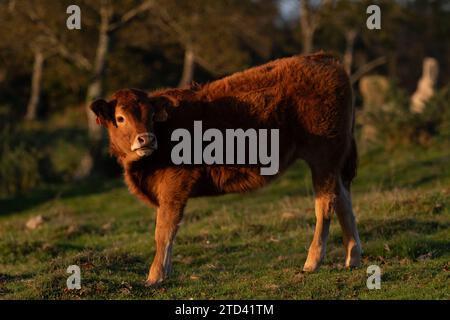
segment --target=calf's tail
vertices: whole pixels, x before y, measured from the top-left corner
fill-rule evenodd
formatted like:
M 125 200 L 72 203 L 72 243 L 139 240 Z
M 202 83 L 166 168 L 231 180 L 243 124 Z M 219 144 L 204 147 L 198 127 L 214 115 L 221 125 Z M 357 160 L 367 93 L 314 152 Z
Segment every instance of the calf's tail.
M 350 139 L 350 146 L 349 148 L 341 170 L 341 176 L 345 187 L 350 190 L 351 183 L 357 174 L 358 159 L 358 155 L 356 141 L 354 136 L 355 116 L 355 110 L 353 106 L 352 111 L 353 111 L 352 124 Z
M 357 171 L 358 156 L 357 151 L 356 143 L 354 137 L 352 137 L 351 144 L 349 151 L 345 160 L 344 161 L 343 167 L 341 171 L 342 180 L 344 184 L 344 185 L 349 191 L 351 184 L 352 180 L 356 177 Z

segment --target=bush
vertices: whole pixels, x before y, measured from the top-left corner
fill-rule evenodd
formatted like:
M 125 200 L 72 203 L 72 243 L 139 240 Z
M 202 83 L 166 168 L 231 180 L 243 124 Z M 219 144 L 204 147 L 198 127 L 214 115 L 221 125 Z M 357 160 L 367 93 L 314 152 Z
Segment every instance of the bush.
M 47 123 L 31 123 L 16 127 L 6 126 L 0 133 L 0 197 L 12 196 L 30 190 L 45 183 L 66 182 L 71 180 L 83 156 L 87 151 L 86 133 L 84 129 L 70 128 L 49 128 Z
M 377 145 L 381 144 L 387 148 L 390 149 L 400 145 L 408 145 L 415 144 L 427 147 L 433 140 L 450 136 L 450 86 L 439 89 L 426 105 L 423 113 L 419 114 L 411 113 L 409 107 L 409 97 L 404 90 L 403 90 L 392 84 L 387 97 L 387 103 L 385 107 L 374 108 L 363 113 L 361 122 L 365 126 L 373 128 L 374 136 L 372 142 Z
M 39 171 L 38 160 L 40 157 L 38 153 L 35 149 L 28 147 L 23 143 L 16 145 L 15 139 L 13 138 L 14 132 L 10 127 L 5 127 L 1 133 L 1 138 L 2 142 L 1 146 L 0 167 L 0 196 L 13 195 L 28 190 L 35 187 L 41 182 L 42 178 Z
M 430 124 L 437 135 L 442 138 L 446 139 L 450 138 L 450 85 L 449 85 L 438 91 L 434 97 L 430 100 L 426 106 L 425 111 L 421 116 L 423 120 Z

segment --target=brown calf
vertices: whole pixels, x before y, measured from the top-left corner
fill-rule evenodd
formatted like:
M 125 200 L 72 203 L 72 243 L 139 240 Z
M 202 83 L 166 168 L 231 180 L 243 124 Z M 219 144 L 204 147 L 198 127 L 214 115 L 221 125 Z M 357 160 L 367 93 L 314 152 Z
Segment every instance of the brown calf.
M 97 100 L 90 106 L 101 124 L 108 129 L 111 153 L 116 156 L 124 169 L 126 182 L 132 192 L 148 204 L 157 207 L 155 239 L 156 243 L 156 254 L 148 275 L 147 285 L 155 285 L 164 280 L 170 272 L 172 244 L 183 215 L 184 208 L 189 197 L 248 191 L 262 186 L 275 177 L 259 175 L 259 165 L 174 165 L 170 158 L 172 146 L 171 133 L 179 127 L 192 131 L 194 120 L 202 120 L 204 128 L 244 128 L 256 128 L 279 129 L 279 163 L 281 173 L 298 158 L 304 159 L 311 169 L 315 194 L 315 211 L 317 220 L 314 235 L 304 267 L 305 271 L 316 271 L 325 255 L 326 244 L 332 213 L 336 212 L 343 231 L 346 254 L 346 266 L 359 266 L 361 258 L 361 248 L 350 196 L 350 184 L 356 173 L 357 152 L 353 134 L 354 112 L 352 104 L 352 92 L 347 75 L 337 60 L 331 55 L 321 53 L 280 59 L 201 86 L 197 85 L 188 88 L 160 90 L 149 94 L 139 90 L 127 89 L 116 92 L 111 101 Z

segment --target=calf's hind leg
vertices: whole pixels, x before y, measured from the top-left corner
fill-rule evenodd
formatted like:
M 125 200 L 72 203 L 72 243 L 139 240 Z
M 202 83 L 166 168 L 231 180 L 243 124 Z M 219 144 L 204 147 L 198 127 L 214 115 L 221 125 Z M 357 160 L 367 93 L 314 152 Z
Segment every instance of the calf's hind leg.
M 335 208 L 335 204 L 337 196 L 337 176 L 335 173 L 323 172 L 312 167 L 312 172 L 315 197 L 315 208 L 316 222 L 314 236 L 308 251 L 308 255 L 303 270 L 309 272 L 316 271 L 319 267 L 325 256 L 326 250 L 326 243 L 328 236 L 331 219 L 332 214 Z
M 358 267 L 361 262 L 361 246 L 355 218 L 353 213 L 349 185 L 344 187 L 340 174 L 332 173 L 323 173 L 319 170 L 312 169 L 315 195 L 315 202 L 316 224 L 313 238 L 303 270 L 311 272 L 317 270 L 325 256 L 326 250 L 326 243 L 328 236 L 331 217 L 335 210 L 343 232 L 343 238 L 346 251 L 346 256 L 345 265 L 348 267 Z
M 346 267 L 358 267 L 361 262 L 361 255 L 362 251 L 354 214 L 352 208 L 350 189 L 349 183 L 345 188 L 340 178 L 338 186 L 339 188 L 338 197 L 336 203 L 336 212 L 342 229 L 344 246 L 346 250 L 346 256 L 345 263 Z

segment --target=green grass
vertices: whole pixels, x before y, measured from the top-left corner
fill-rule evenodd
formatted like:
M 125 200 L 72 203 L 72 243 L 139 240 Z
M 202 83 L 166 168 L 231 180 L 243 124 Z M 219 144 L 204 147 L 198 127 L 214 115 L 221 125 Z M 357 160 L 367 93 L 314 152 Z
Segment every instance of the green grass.
M 450 147 L 444 143 L 429 149 L 408 148 L 391 152 L 375 150 L 361 157 L 358 177 L 353 188 L 354 205 L 364 251 L 363 267 L 350 271 L 343 267 L 344 253 L 337 219 L 333 218 L 326 261 L 318 273 L 306 274 L 301 272 L 313 231 L 315 219 L 310 175 L 304 164 L 299 162 L 281 178 L 266 188 L 244 195 L 230 195 L 190 200 L 174 249 L 174 271 L 170 279 L 160 288 L 146 288 L 143 284 L 154 253 L 154 210 L 146 207 L 129 194 L 121 181 L 94 181 L 87 183 L 49 187 L 20 198 L 0 200 L 0 298 L 8 299 L 246 299 L 450 299 Z M 373 263 L 382 268 L 382 290 L 368 290 L 366 286 L 366 267 Z M 66 290 L 66 268 L 72 264 L 80 265 L 82 274 L 82 290 Z M 47 221 L 37 230 L 27 230 L 25 224 L 28 218 L 42 214 Z

